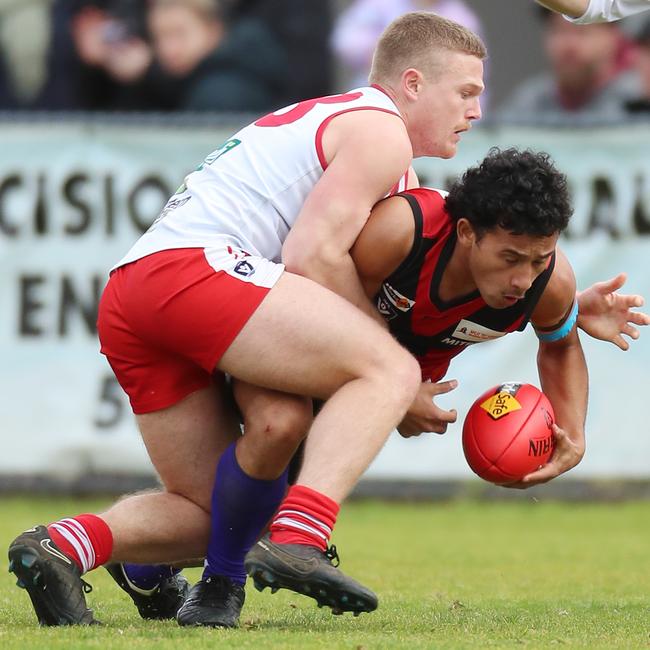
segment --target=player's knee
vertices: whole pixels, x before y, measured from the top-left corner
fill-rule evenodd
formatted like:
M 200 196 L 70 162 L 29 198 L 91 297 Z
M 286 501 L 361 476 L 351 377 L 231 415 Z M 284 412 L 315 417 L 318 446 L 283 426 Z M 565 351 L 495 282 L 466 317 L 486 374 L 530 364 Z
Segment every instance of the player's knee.
M 391 390 L 396 400 L 402 405 L 405 410 L 411 405 L 419 389 L 421 382 L 421 369 L 416 359 L 404 349 L 400 348 L 400 353 L 390 370 Z
M 385 398 L 393 400 L 397 408 L 407 409 L 411 404 L 418 390 L 421 380 L 421 372 L 418 361 L 396 342 L 392 340 L 387 344 L 382 345 L 373 356 L 370 376 L 380 385 Z
M 248 418 L 245 424 L 245 434 L 264 438 L 265 443 L 284 448 L 295 449 L 306 436 L 313 420 L 313 409 L 311 399 L 296 397 L 267 405 Z
M 370 355 L 371 373 L 381 376 L 381 380 L 386 382 L 392 386 L 403 386 L 404 393 L 416 392 L 420 384 L 421 371 L 417 360 L 391 337 L 387 336 L 380 344 L 374 346 Z
M 211 510 L 212 491 L 214 482 L 214 474 L 212 474 L 210 482 L 206 481 L 200 485 L 190 484 L 180 481 L 177 483 L 171 483 L 168 488 L 166 485 L 163 492 L 173 497 L 180 498 L 192 504 L 206 513 L 209 514 Z

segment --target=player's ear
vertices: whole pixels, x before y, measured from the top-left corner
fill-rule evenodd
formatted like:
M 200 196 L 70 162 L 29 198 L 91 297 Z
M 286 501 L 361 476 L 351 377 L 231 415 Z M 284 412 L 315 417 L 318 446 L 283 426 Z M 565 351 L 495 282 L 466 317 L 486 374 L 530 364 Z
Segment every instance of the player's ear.
M 409 68 L 402 73 L 402 83 L 406 96 L 413 101 L 417 99 L 421 91 L 423 84 L 423 76 L 421 72 L 414 68 Z
M 469 248 L 478 240 L 476 233 L 468 220 L 464 218 L 460 218 L 457 222 L 456 227 L 458 243 Z

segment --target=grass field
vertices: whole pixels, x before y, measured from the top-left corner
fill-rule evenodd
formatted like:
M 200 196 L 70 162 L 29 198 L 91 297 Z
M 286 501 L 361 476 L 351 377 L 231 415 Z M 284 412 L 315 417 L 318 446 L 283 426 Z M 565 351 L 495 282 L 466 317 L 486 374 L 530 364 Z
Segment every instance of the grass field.
M 140 620 L 130 601 L 102 569 L 87 576 L 95 588 L 87 600 L 104 626 L 88 628 L 39 628 L 25 592 L 14 587 L 13 575 L 5 573 L 0 583 L 0 646 L 3 650 L 32 648 L 171 649 L 271 648 L 372 650 L 382 648 L 650 648 L 650 503 L 566 504 L 528 501 L 502 503 L 473 501 L 421 504 L 389 504 L 371 501 L 350 503 L 343 508 L 334 538 L 342 557 L 342 568 L 378 592 L 381 607 L 371 615 L 335 617 L 306 598 L 286 592 L 260 594 L 250 587 L 239 630 L 180 629 L 175 622 L 153 623 Z M 0 510 L 0 539 L 3 549 L 20 530 L 65 515 L 102 508 L 108 501 L 92 501 L 3 498 Z M 186 572 L 191 579 L 199 577 L 198 569 Z

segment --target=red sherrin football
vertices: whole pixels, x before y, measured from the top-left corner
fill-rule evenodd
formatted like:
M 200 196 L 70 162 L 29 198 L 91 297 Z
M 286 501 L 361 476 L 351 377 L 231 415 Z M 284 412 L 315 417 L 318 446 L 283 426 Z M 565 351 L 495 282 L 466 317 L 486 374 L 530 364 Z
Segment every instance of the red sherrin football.
M 465 418 L 462 437 L 464 454 L 471 469 L 484 480 L 495 483 L 505 483 L 519 480 L 548 461 L 554 449 L 554 439 L 551 426 L 555 419 L 553 409 L 547 397 L 536 387 L 530 384 L 510 382 L 493 387 L 485 392 L 472 404 Z

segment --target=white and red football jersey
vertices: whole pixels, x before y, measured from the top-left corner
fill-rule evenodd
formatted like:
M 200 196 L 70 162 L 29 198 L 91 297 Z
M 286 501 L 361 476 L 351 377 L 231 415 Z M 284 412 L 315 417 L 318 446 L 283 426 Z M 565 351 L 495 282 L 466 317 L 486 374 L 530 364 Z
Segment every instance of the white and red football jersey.
M 198 169 L 187 176 L 183 185 L 168 202 L 150 229 L 141 237 L 117 266 L 122 265 L 158 251 L 190 247 L 209 248 L 217 246 L 231 246 L 276 262 L 280 261 L 282 244 L 295 221 L 307 197 L 327 166 L 322 147 L 323 132 L 331 119 L 344 112 L 360 110 L 378 110 L 400 115 L 397 107 L 387 94 L 378 87 L 364 87 L 342 94 L 313 99 L 292 105 L 258 119 L 238 132 L 207 157 Z M 408 169 L 389 195 L 406 189 Z

